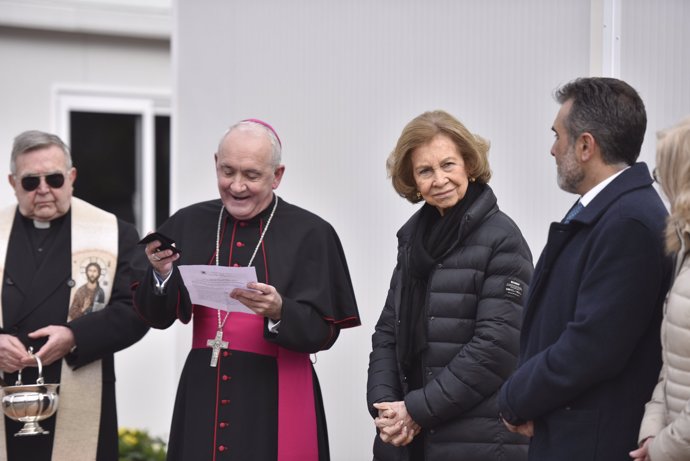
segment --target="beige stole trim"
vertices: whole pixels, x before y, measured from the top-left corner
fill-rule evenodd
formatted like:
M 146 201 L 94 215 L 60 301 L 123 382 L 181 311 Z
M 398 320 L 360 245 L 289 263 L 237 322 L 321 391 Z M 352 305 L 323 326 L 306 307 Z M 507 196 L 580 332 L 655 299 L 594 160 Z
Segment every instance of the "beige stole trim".
M 77 452 L 81 460 L 96 460 L 100 423 L 102 384 L 102 360 L 97 360 L 74 371 L 63 359 L 59 392 L 60 398 L 57 414 L 52 461 L 72 461 Z M 115 274 L 117 269 L 118 235 L 117 218 L 113 215 L 76 198 L 72 198 L 71 211 L 72 215 L 71 220 L 72 279 L 75 283 L 70 294 L 70 306 L 72 306 L 76 291 L 86 283 L 86 266 L 90 263 L 97 263 L 102 271 L 98 282 L 104 296 L 103 303 L 107 306 L 111 293 Z M 2 281 L 3 267 L 16 206 L 0 213 L 0 281 Z M 0 418 L 0 455 L 6 453 L 4 435 L 4 418 Z M 94 303 L 93 310 L 103 308 L 99 303 Z M 0 304 L 0 323 L 2 319 L 2 309 Z M 2 284 L 0 283 L 0 301 Z

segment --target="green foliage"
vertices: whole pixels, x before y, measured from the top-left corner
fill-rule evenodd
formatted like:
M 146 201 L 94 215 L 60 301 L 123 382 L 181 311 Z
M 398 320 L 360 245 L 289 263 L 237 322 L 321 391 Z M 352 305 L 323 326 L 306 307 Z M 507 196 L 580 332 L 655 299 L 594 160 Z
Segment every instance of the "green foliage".
M 119 461 L 165 461 L 166 457 L 166 444 L 161 438 L 150 436 L 147 431 L 135 429 L 119 428 Z

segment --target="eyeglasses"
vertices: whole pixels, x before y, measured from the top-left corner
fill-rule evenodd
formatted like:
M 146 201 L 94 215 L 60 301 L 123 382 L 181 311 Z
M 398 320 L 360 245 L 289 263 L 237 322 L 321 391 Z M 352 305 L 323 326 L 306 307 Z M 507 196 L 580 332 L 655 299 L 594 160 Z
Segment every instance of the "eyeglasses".
M 660 177 L 659 175 L 658 168 L 655 167 L 652 172 L 652 176 L 655 182 L 660 185 L 661 183 Z
M 64 185 L 65 179 L 64 174 L 60 173 L 53 173 L 48 175 L 44 175 L 26 176 L 21 178 L 21 183 L 22 187 L 25 191 L 30 192 L 35 190 L 39 187 L 40 183 L 42 177 L 45 178 L 46 184 L 50 187 L 56 189 L 60 188 Z

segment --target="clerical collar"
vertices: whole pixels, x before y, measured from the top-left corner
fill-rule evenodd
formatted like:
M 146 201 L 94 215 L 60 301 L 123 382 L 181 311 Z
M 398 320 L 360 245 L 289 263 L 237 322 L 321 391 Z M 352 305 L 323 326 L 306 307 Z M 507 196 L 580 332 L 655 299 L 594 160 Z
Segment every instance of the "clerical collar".
M 27 231 L 44 231 L 53 229 L 60 228 L 61 224 L 66 218 L 70 213 L 70 211 L 64 215 L 54 219 L 50 221 L 39 221 L 25 216 L 18 212 L 16 213 L 21 219 Z

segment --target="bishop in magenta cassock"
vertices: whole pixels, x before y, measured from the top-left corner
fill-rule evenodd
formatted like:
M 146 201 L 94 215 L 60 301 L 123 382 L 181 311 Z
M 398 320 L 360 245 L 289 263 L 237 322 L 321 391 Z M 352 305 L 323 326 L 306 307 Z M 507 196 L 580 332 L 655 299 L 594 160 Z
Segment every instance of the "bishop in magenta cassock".
M 280 139 L 268 124 L 252 119 L 240 122 L 229 129 L 221 140 L 215 157 L 220 199 L 195 204 L 180 210 L 158 229 L 160 233 L 174 240 L 181 253 L 161 249 L 158 239 L 146 245 L 145 255 L 153 267 L 142 280 L 134 284 L 135 305 L 141 316 L 154 328 L 167 328 L 177 320 L 193 323 L 193 344 L 181 376 L 175 405 L 168 449 L 168 460 L 193 460 L 318 461 L 329 460 L 326 421 L 318 382 L 308 355 L 332 347 L 341 329 L 360 325 L 359 315 L 345 257 L 338 236 L 330 224 L 314 214 L 285 201 L 274 194 L 285 170 L 280 163 Z M 247 289 L 236 289 L 230 294 L 255 313 L 224 312 L 192 303 L 177 265 L 253 266 L 256 270 L 258 283 L 251 283 Z

